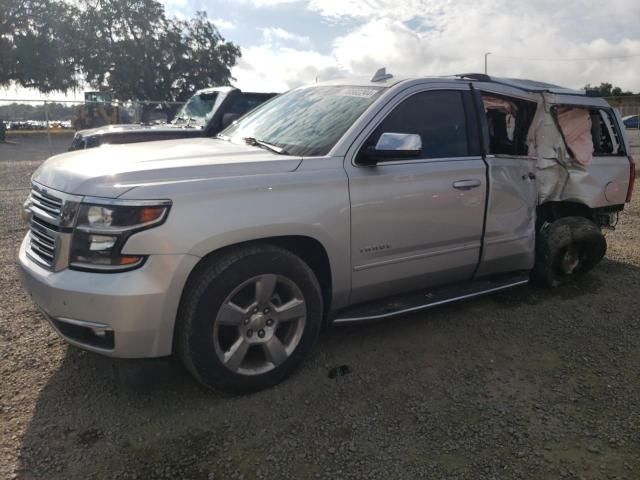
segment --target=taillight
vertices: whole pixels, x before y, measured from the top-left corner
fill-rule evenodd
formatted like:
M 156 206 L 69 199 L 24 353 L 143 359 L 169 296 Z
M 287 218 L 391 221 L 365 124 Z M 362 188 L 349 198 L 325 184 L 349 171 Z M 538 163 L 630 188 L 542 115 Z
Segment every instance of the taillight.
M 629 155 L 630 167 L 630 175 L 627 193 L 626 202 L 627 203 L 631 202 L 632 192 L 633 194 L 634 185 L 636 177 L 636 165 L 634 159 L 630 156 Z

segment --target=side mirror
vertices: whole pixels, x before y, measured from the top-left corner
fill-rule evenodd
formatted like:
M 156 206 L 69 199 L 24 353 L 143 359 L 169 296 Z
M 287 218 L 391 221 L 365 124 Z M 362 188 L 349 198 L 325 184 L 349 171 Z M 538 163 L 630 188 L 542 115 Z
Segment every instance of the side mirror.
M 227 113 L 223 115 L 222 120 L 222 129 L 224 129 L 240 118 L 241 114 L 231 113 Z
M 386 159 L 413 158 L 420 156 L 422 148 L 422 142 L 419 134 L 410 134 L 385 132 L 380 137 L 376 145 L 367 147 L 359 156 L 358 163 L 369 165 L 374 165 Z

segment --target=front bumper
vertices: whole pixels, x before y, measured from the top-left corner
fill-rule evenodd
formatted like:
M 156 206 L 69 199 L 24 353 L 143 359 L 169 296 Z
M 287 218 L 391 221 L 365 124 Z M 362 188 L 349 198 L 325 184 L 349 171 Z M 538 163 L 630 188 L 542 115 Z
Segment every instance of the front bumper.
M 151 255 L 140 269 L 119 273 L 99 273 L 83 272 L 66 269 L 56 272 L 45 270 L 26 255 L 27 237 L 25 237 L 19 251 L 18 268 L 23 285 L 54 328 L 66 341 L 82 348 L 110 356 L 124 358 L 144 358 L 171 355 L 174 325 L 181 294 L 189 274 L 200 258 L 190 255 Z

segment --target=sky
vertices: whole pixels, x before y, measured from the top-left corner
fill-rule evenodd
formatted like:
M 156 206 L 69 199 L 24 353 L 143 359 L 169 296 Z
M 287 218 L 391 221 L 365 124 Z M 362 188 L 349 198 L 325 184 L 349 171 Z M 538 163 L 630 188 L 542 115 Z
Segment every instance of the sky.
M 242 57 L 232 71 L 236 86 L 248 91 L 283 91 L 303 84 L 353 75 L 371 76 L 379 66 L 398 76 L 438 75 L 484 71 L 484 53 L 488 52 L 488 70 L 490 75 L 535 79 L 574 88 L 609 82 L 624 89 L 640 92 L 640 0 L 632 0 L 449 0 L 162 0 L 169 14 L 188 18 L 201 9 L 206 11 L 224 37 L 242 47 Z M 12 89 L 16 95 L 26 95 L 25 90 Z M 9 96 L 12 92 L 4 92 L 0 98 Z

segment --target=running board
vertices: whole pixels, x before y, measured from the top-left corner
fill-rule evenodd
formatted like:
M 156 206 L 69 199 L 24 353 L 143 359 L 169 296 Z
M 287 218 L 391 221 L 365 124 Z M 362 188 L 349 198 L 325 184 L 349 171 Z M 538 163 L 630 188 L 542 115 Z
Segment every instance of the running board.
M 461 284 L 437 288 L 427 291 L 420 291 L 386 298 L 379 301 L 365 303 L 350 307 L 337 312 L 337 317 L 333 320 L 333 324 L 342 324 L 361 321 L 378 320 L 428 309 L 437 306 L 472 298 L 524 284 L 529 283 L 529 272 L 516 272 L 518 273 L 467 282 Z

